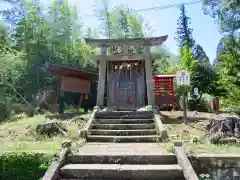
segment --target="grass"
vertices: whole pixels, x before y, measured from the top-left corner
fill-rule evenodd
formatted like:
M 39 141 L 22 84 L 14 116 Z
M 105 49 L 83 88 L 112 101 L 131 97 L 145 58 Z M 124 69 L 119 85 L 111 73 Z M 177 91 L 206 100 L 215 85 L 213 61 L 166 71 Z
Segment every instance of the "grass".
M 162 112 L 164 118 L 163 123 L 167 129 L 170 141 L 168 142 L 167 143 L 166 147 L 170 152 L 174 151 L 173 145 L 174 141 L 183 141 L 187 152 L 191 154 L 210 153 L 239 153 L 240 151 L 240 145 L 238 144 L 218 144 L 220 145 L 211 144 L 209 140 L 205 135 L 205 128 L 211 118 L 214 114 L 208 113 L 200 113 L 196 116 L 192 117 L 192 112 L 189 112 L 189 121 L 188 125 L 184 125 L 182 118 L 182 112 Z
M 80 139 L 77 131 L 81 129 L 85 123 L 87 119 L 88 115 L 82 115 L 82 112 L 78 110 L 74 111 L 70 110 L 72 111 L 68 111 L 63 115 L 58 115 L 54 114 L 46 113 L 42 115 L 36 115 L 32 117 L 28 117 L 24 115 L 19 115 L 7 121 L 0 123 L 0 153 L 10 151 L 14 152 L 21 151 L 30 152 L 53 153 L 57 152 L 61 147 L 61 143 L 64 139 L 69 138 L 75 142 L 76 147 L 80 146 L 84 141 Z M 240 146 L 235 144 L 219 145 L 215 145 L 210 143 L 207 138 L 204 137 L 204 129 L 213 114 L 199 114 L 196 118 L 190 117 L 190 121 L 188 125 L 184 125 L 181 119 L 182 112 L 163 112 L 164 119 L 163 123 L 168 131 L 168 134 L 170 138 L 170 141 L 165 143 L 160 143 L 169 151 L 173 151 L 173 142 L 179 140 L 183 141 L 187 152 L 194 154 L 199 153 L 240 153 Z M 42 123 L 46 121 L 50 121 L 52 120 L 56 120 L 62 123 L 67 127 L 68 131 L 68 137 L 57 136 L 51 137 L 39 137 L 34 134 L 34 128 L 37 124 Z M 80 115 L 81 117 L 85 116 L 84 119 L 80 119 Z
M 18 152 L 16 151 L 33 152 L 53 153 L 61 148 L 61 142 L 65 139 L 70 139 L 76 142 L 78 141 L 82 143 L 81 139 L 79 139 L 79 135 L 77 131 L 82 128 L 86 121 L 80 119 L 80 113 L 73 115 L 73 113 L 68 113 L 69 116 L 65 115 L 64 119 L 55 119 L 59 116 L 52 114 L 47 113 L 42 115 L 36 115 L 32 117 L 22 116 L 15 117 L 10 120 L 0 123 L 0 152 L 7 152 L 11 151 Z M 40 123 L 47 122 L 52 120 L 56 120 L 64 124 L 68 130 L 68 137 L 64 137 L 59 135 L 51 137 L 36 136 L 34 128 Z

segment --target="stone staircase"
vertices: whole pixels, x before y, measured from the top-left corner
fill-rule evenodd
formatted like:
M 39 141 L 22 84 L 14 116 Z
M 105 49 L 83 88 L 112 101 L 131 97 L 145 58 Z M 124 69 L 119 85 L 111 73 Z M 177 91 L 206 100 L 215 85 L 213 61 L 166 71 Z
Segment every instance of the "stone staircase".
M 89 134 L 87 137 L 87 142 L 117 142 L 121 143 L 128 142 L 130 143 L 135 142 L 135 143 L 140 142 L 155 142 L 159 139 L 159 135 L 157 134 L 157 130 L 156 125 L 154 121 L 154 115 L 152 111 L 147 111 L 145 112 L 101 112 L 96 114 L 95 119 L 92 124 L 90 128 Z
M 186 179 L 191 180 L 196 180 L 198 179 L 187 157 L 181 144 L 175 146 L 175 153 L 168 153 L 163 144 L 156 143 L 159 137 L 157 130 L 153 112 L 97 112 L 94 119 L 91 123 L 87 137 L 87 143 L 76 152 L 72 153 L 70 149 L 71 145 L 61 151 L 59 160 L 49 168 L 42 180 L 125 180 L 182 180 Z
M 162 152 L 159 147 L 155 146 L 150 143 L 137 143 L 133 144 L 127 143 L 90 143 L 79 152 L 76 154 L 67 156 L 65 165 L 60 169 L 60 178 L 65 180 L 69 179 L 100 180 L 120 180 L 124 179 L 129 180 L 145 180 L 149 179 L 158 180 L 183 180 L 184 178 L 182 168 L 178 165 L 176 157 L 173 153 Z M 89 149 L 94 149 L 95 151 L 91 150 Z

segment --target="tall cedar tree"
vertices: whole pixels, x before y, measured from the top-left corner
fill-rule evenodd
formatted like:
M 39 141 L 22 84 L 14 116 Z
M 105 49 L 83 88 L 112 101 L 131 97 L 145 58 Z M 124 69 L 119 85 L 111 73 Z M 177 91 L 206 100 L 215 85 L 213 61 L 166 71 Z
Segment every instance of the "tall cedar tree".
M 184 43 L 187 43 L 188 47 L 191 48 L 194 46 L 195 42 L 192 36 L 192 33 L 193 29 L 189 28 L 190 20 L 190 19 L 186 14 L 186 10 L 184 5 L 181 5 L 180 8 L 181 13 L 179 18 L 177 22 L 178 27 L 177 30 L 175 39 L 177 40 L 178 44 L 179 47 L 182 48 L 184 47 Z

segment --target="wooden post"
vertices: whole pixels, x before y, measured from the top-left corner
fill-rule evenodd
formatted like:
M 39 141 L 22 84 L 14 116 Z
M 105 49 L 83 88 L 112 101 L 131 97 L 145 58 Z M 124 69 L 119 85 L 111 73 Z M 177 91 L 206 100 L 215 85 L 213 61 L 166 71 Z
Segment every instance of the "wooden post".
M 97 99 L 97 103 L 96 101 L 97 106 L 103 106 L 104 104 L 104 97 L 105 85 L 105 81 L 106 65 L 106 58 L 104 58 L 100 60 L 99 67 L 99 73 L 98 84 Z M 106 56 L 107 52 L 107 46 L 102 46 L 101 49 L 101 54 L 102 56 Z
M 83 95 L 81 92 L 79 100 L 79 107 L 82 108 Z
M 150 55 L 150 46 L 148 45 L 144 45 L 144 52 L 145 62 L 146 78 L 147 93 L 148 105 L 154 105 L 155 103 L 153 94 L 153 90 L 152 75 L 152 63 Z
M 184 84 L 183 89 L 184 87 L 183 98 L 183 112 L 184 124 L 188 124 L 187 114 L 187 110 L 186 95 L 186 88 Z
M 60 91 L 60 99 L 58 112 L 61 114 L 64 113 L 64 102 L 65 104 L 64 97 L 64 92 L 62 91 Z

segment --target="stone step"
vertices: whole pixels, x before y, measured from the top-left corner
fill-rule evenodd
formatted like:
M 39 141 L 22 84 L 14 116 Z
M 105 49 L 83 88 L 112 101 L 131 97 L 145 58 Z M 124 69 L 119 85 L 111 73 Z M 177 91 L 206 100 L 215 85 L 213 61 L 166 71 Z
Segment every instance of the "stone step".
M 107 129 L 118 130 L 133 129 L 154 129 L 155 127 L 155 123 L 150 123 L 152 124 L 93 124 L 91 125 L 91 129 Z
M 119 164 L 168 164 L 177 164 L 177 160 L 175 155 L 173 153 L 161 154 L 151 154 L 145 155 L 147 154 L 141 155 L 131 155 L 122 153 L 122 155 L 121 155 L 117 153 L 112 153 L 106 152 L 106 154 L 87 154 L 81 153 L 67 156 L 67 163 L 70 164 Z
M 130 130 L 106 130 L 92 129 L 91 131 L 90 129 L 90 134 L 93 135 L 98 135 L 115 136 L 128 136 L 145 135 L 155 135 L 156 133 L 156 129 L 146 129 Z
M 85 179 L 79 178 L 81 179 L 77 178 L 73 178 L 75 179 L 59 179 L 62 180 L 101 180 L 103 179 L 96 178 L 92 179 L 94 178 L 89 178 L 91 179 L 87 178 L 88 179 L 84 178 Z M 123 180 L 120 178 L 115 178 L 113 179 L 107 179 L 110 180 Z M 179 179 L 176 180 L 185 180 L 185 178 L 183 177 Z M 145 180 L 144 178 L 143 180 Z M 159 180 L 158 178 L 157 180 Z M 129 180 L 129 179 L 128 178 L 128 180 Z M 140 178 L 140 180 L 141 180 L 141 179 Z
M 98 124 L 96 123 L 103 124 L 143 124 L 154 123 L 154 120 L 152 119 L 97 119 L 92 123 Z
M 92 179 L 94 178 L 89 178 L 91 179 L 87 178 L 88 179 L 84 178 L 85 179 L 79 178 L 81 179 L 77 178 L 78 179 L 75 178 L 73 179 L 59 179 L 62 180 L 101 180 L 103 179 L 96 178 Z M 107 179 L 110 180 L 123 180 L 120 178 L 115 178 L 113 179 Z M 183 177 L 179 179 L 177 180 L 185 180 L 185 178 Z M 141 180 L 141 179 L 140 178 L 140 180 Z M 145 180 L 145 179 L 144 178 L 144 180 Z
M 149 114 L 144 114 L 142 115 L 98 115 L 94 116 L 98 119 L 102 119 L 100 118 L 105 119 L 153 119 L 154 117 L 153 115 Z
M 153 115 L 153 112 L 151 111 L 114 111 L 116 112 L 112 111 L 107 111 L 103 112 L 97 112 L 96 115 L 107 116 L 116 116 L 131 115 Z
M 79 179 L 79 178 L 74 178 L 74 179 L 60 179 L 60 180 L 102 180 L 103 179 L 95 178 L 93 179 L 93 178 L 88 178 L 86 179 L 86 178 L 83 179 L 81 178 Z M 121 180 L 121 179 L 116 179 L 116 178 L 112 179 L 112 180 Z M 111 179 L 110 180 L 111 180 Z
M 138 136 L 108 136 L 92 135 L 88 135 L 87 140 L 89 142 L 137 142 L 135 143 L 140 142 L 156 142 L 159 138 L 159 136 L 158 135 L 154 135 Z
M 158 155 L 167 154 L 169 153 L 166 148 L 166 144 L 155 143 L 149 142 L 151 143 L 121 143 L 101 142 L 94 142 L 90 143 L 88 142 L 83 146 L 78 149 L 78 153 L 80 154 L 97 155 L 120 155 L 118 156 L 127 155 Z
M 59 179 L 62 180 L 101 180 L 103 179 L 96 178 L 92 179 L 94 178 L 86 178 L 88 179 L 84 178 L 85 179 L 79 178 L 81 179 L 77 178 L 73 178 L 75 179 Z M 122 179 L 118 179 L 114 178 L 115 179 L 109 179 L 112 180 L 120 180 Z
M 88 178 L 95 179 L 99 178 L 102 179 L 126 179 L 137 180 L 141 179 L 141 180 L 145 179 L 168 180 L 174 180 L 183 178 L 183 173 L 181 168 L 177 165 L 133 165 L 107 164 L 68 164 L 61 168 L 60 173 L 60 177 L 63 178 L 69 178 L 76 179 L 74 178 L 84 179 Z

